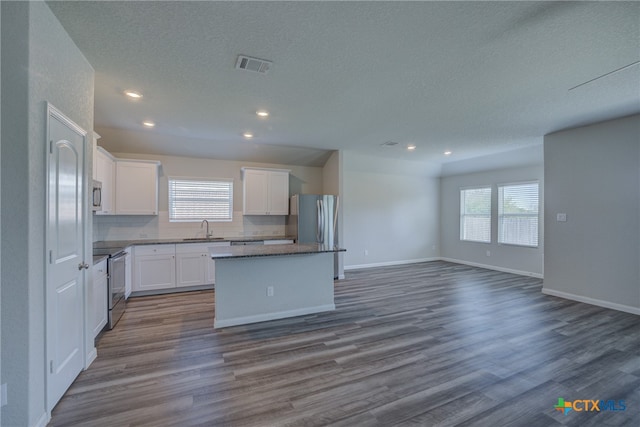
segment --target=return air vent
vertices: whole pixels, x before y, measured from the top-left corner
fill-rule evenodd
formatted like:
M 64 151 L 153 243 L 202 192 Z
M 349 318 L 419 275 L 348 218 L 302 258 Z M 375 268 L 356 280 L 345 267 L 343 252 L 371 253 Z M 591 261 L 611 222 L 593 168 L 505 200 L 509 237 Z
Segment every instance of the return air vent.
M 263 74 L 267 74 L 273 63 L 272 61 L 263 60 L 263 59 L 254 58 L 242 55 L 239 55 L 237 59 L 236 67 L 234 68 L 248 71 L 257 72 Z
M 383 143 L 382 142 L 381 146 L 386 147 L 393 147 L 399 145 L 399 143 L 397 142 L 391 141 L 387 141 Z

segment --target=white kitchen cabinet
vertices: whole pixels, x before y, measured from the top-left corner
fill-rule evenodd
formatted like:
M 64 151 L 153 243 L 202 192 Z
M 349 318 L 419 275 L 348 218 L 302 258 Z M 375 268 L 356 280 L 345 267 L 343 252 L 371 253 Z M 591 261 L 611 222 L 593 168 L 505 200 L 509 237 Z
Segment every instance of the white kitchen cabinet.
M 97 141 L 102 137 L 94 131 L 93 134 L 93 139 L 92 150 L 93 154 L 92 161 L 92 177 L 94 180 L 98 180 L 97 175 L 97 147 L 98 149 Z
M 108 291 L 107 260 L 106 258 L 93 266 L 93 278 L 91 286 L 88 289 L 89 294 L 88 299 L 90 303 L 90 309 L 89 318 L 93 339 L 99 334 L 107 323 L 108 317 Z
M 231 242 L 209 242 L 205 243 L 188 243 L 176 245 L 176 287 L 196 286 L 214 284 L 215 280 L 215 262 L 211 259 L 208 248 L 218 246 L 229 246 Z
M 125 215 L 158 215 L 158 170 L 159 162 L 153 161 L 143 161 L 122 159 L 118 159 L 116 163 L 115 190 L 115 208 L 116 214 Z
M 176 284 L 176 279 L 175 244 L 160 244 L 158 245 L 150 245 L 136 246 L 134 252 L 134 270 L 133 291 L 149 291 L 153 290 L 174 288 Z
M 243 213 L 246 215 L 288 215 L 289 207 L 289 170 L 252 168 L 242 168 L 243 176 Z
M 102 196 L 101 210 L 94 212 L 98 215 L 110 215 L 114 214 L 114 204 L 116 161 L 114 157 L 101 147 L 97 147 L 95 154 L 95 173 L 96 179 L 102 183 L 102 188 L 101 192 Z
M 124 249 L 126 253 L 125 276 L 125 299 L 128 299 L 132 291 L 133 275 L 133 263 L 132 265 L 133 256 L 132 255 L 133 247 L 128 247 Z

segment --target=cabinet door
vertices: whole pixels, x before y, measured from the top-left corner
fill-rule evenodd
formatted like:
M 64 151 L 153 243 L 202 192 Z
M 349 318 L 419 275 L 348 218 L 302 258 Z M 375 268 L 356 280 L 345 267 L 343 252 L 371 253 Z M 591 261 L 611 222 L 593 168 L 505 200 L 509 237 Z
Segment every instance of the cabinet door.
M 176 287 L 193 286 L 205 285 L 205 280 L 207 264 L 207 258 L 200 252 L 195 252 L 191 253 L 178 253 L 176 256 Z
M 215 284 L 215 261 L 211 259 L 209 252 L 208 254 L 204 254 L 204 255 L 206 262 L 206 273 L 205 284 Z
M 268 211 L 268 176 L 269 172 L 264 170 L 244 170 L 243 193 L 243 213 L 246 215 L 265 215 Z
M 96 179 L 102 183 L 102 203 L 101 210 L 96 212 L 96 214 L 103 215 L 114 214 L 114 208 L 115 172 L 115 161 L 99 147 L 96 152 Z
M 93 279 L 92 284 L 89 288 L 89 300 L 91 304 L 91 312 L 89 316 L 90 320 L 90 325 L 92 332 L 92 336 L 95 338 L 101 331 L 107 323 L 108 311 L 108 288 L 106 266 L 106 260 L 94 266 Z
M 157 255 L 147 255 L 135 256 L 135 261 L 133 291 L 143 291 L 172 288 L 175 288 L 175 255 L 171 254 L 159 254 Z
M 97 180 L 98 180 L 97 173 L 97 140 L 99 139 L 99 135 L 97 133 L 93 132 L 93 142 L 92 146 L 93 150 L 92 165 L 92 179 Z
M 117 214 L 138 215 L 157 215 L 158 205 L 157 182 L 158 180 L 156 163 L 129 161 L 127 160 L 118 160 L 116 163 L 116 201 L 115 206 Z
M 129 298 L 132 291 L 133 274 L 132 255 L 131 256 L 132 247 L 124 249 L 127 253 L 126 257 L 125 276 L 125 299 Z
M 289 211 L 289 174 L 285 172 L 274 171 L 269 173 L 269 183 L 268 190 L 269 198 L 268 215 L 288 215 Z

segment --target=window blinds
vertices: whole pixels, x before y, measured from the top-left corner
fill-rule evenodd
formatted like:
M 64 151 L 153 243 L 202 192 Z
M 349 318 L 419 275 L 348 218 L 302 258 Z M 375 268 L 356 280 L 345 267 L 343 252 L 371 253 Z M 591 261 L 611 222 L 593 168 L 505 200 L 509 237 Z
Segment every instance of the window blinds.
M 173 222 L 190 222 L 201 221 L 205 219 L 213 221 L 231 221 L 233 210 L 233 180 L 184 179 L 176 178 L 169 178 L 168 182 L 169 192 L 168 196 L 169 202 L 169 220 Z
M 535 247 L 538 246 L 539 191 L 539 184 L 535 182 L 506 185 L 498 185 L 498 243 Z
M 460 238 L 461 240 L 491 243 L 491 187 L 478 188 L 462 189 L 460 191 L 461 198 L 460 227 Z

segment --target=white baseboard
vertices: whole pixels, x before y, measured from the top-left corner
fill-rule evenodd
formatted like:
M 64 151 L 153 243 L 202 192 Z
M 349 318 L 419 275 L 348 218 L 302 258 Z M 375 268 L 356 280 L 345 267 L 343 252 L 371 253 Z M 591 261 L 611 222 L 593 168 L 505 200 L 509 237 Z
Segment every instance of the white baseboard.
M 543 287 L 541 293 L 549 295 L 567 299 L 598 306 L 628 313 L 640 315 L 640 307 L 634 307 L 597 299 L 555 290 Z
M 42 414 L 42 415 L 38 420 L 32 427 L 46 427 L 48 423 L 50 420 L 50 416 L 46 412 Z
M 310 314 L 335 310 L 335 303 L 317 306 L 272 313 L 261 314 L 249 316 L 231 318 L 229 319 L 214 320 L 214 328 L 220 328 L 260 322 L 300 316 Z
M 525 271 L 506 268 L 490 265 L 472 262 L 456 259 L 442 257 L 438 259 L 443 261 L 466 265 L 487 269 L 492 270 L 504 272 L 513 274 L 543 279 L 543 274 Z
M 407 260 L 376 263 L 364 264 L 345 266 L 344 269 L 345 271 L 350 270 L 364 269 L 369 268 L 378 267 L 399 265 L 419 263 L 439 260 L 440 258 L 435 257 L 433 258 L 427 258 Z
M 97 350 L 95 347 L 87 354 L 86 360 L 85 371 L 97 357 Z

